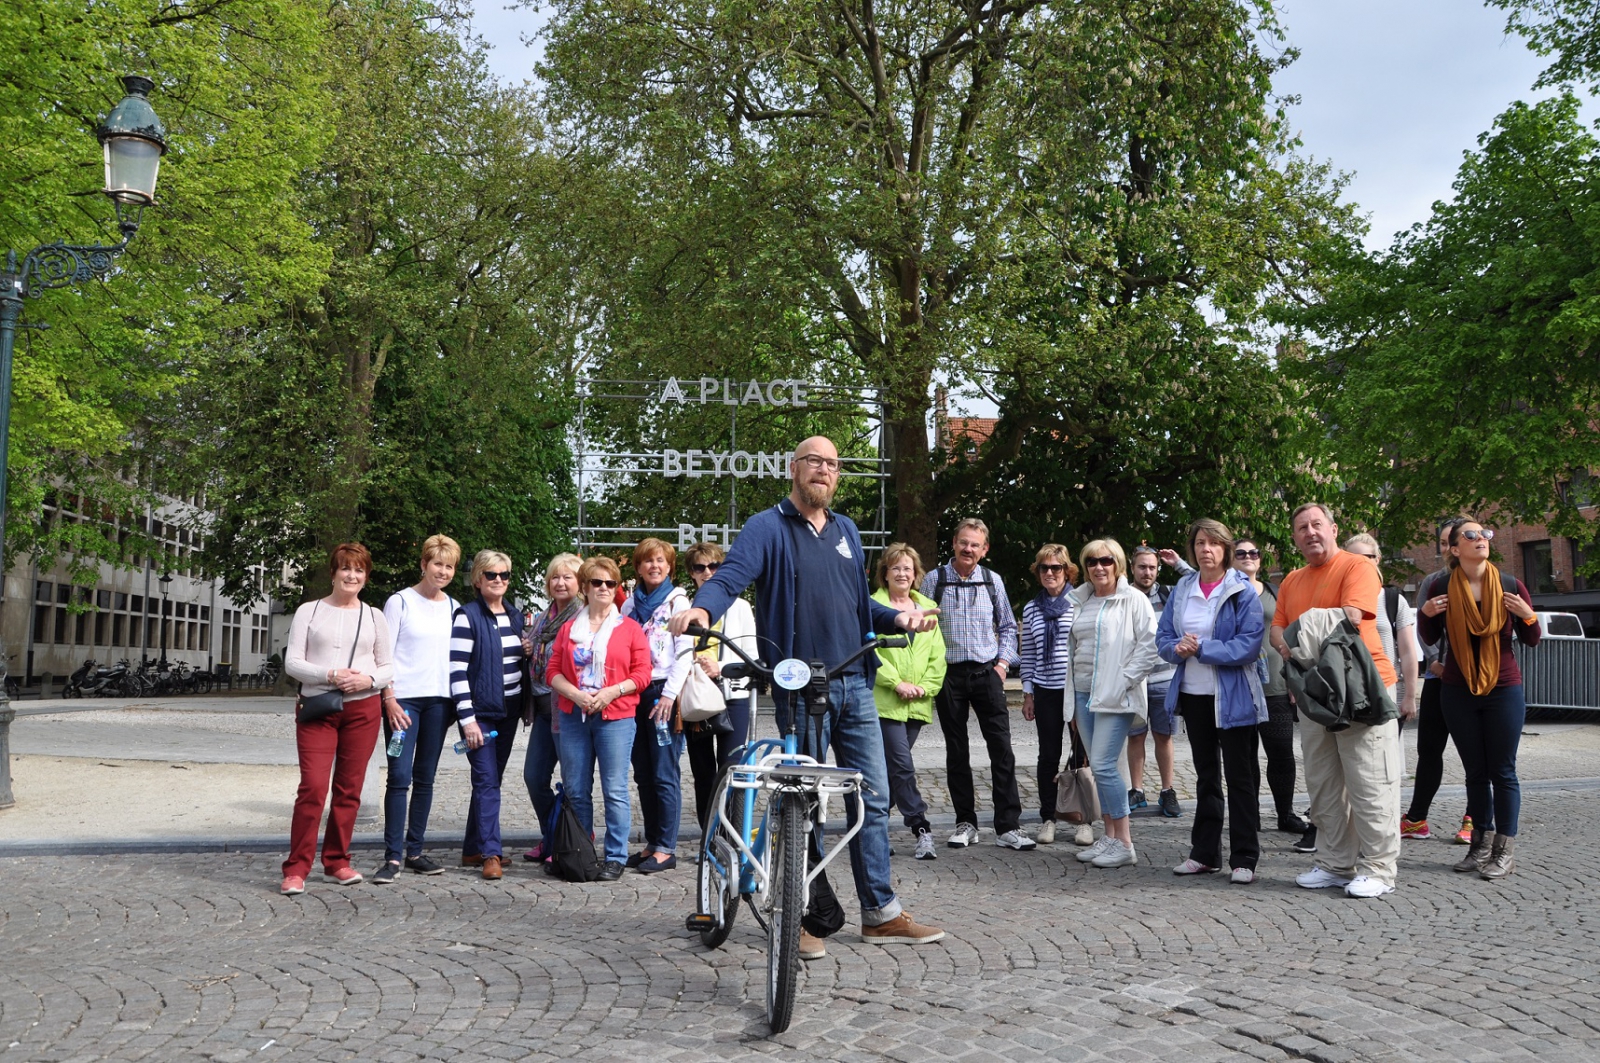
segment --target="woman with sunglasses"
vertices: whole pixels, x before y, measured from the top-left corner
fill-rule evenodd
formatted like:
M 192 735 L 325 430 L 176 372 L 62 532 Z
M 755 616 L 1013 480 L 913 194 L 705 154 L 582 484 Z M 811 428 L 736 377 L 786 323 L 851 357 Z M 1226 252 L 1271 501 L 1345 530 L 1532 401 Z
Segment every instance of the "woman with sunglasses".
M 1302 835 L 1302 840 L 1314 846 L 1314 836 L 1308 839 L 1304 836 L 1313 829 L 1293 808 L 1297 770 L 1294 751 L 1296 712 L 1288 692 L 1283 670 L 1283 658 L 1268 646 L 1263 646 L 1261 656 L 1265 666 L 1267 678 L 1263 686 L 1268 712 L 1267 721 L 1258 725 L 1258 731 L 1267 762 L 1266 779 L 1274 800 L 1277 816 L 1277 829 L 1282 832 Z M 1252 539 L 1238 539 L 1233 547 L 1233 567 L 1244 573 L 1261 602 L 1265 618 L 1274 616 L 1276 607 L 1276 588 L 1260 578 L 1262 555 L 1258 544 Z
M 548 604 L 545 611 L 527 616 L 522 640 L 529 662 L 529 695 L 525 703 L 524 719 L 530 729 L 523 770 L 523 779 L 541 829 L 541 847 L 525 854 L 525 860 L 536 861 L 544 859 L 555 828 L 551 816 L 556 798 L 551 784 L 559 758 L 558 745 L 559 715 L 553 711 L 553 692 L 544 680 L 555 639 L 560 631 L 583 607 L 577 575 L 583 560 L 574 553 L 561 553 L 552 558 L 546 569 L 545 588 Z
M 1497 880 L 1513 872 L 1521 792 L 1515 763 L 1526 711 L 1522 675 L 1512 651 L 1513 637 L 1527 645 L 1537 645 L 1541 633 L 1528 589 L 1519 580 L 1503 575 L 1489 559 L 1494 532 L 1469 519 L 1450 532 L 1450 572 L 1446 591 L 1430 595 L 1421 605 L 1419 627 L 1423 641 L 1432 645 L 1447 634 L 1449 646 L 1441 679 L 1441 707 L 1464 768 L 1472 830 L 1470 851 L 1453 869 L 1460 872 L 1479 871 L 1484 879 Z
M 1052 844 L 1055 838 L 1057 786 L 1055 780 L 1061 769 L 1065 732 L 1076 707 L 1076 698 L 1070 706 L 1065 696 L 1072 669 L 1070 635 L 1073 622 L 1073 600 L 1069 590 L 1079 574 L 1064 545 L 1049 543 L 1039 549 L 1032 570 L 1041 590 L 1024 605 L 1020 629 L 1020 676 L 1023 693 L 1023 718 L 1034 722 L 1039 734 L 1039 752 L 1036 764 L 1042 825 L 1035 840 L 1040 844 Z M 1092 825 L 1082 824 L 1092 833 Z
M 622 615 L 636 621 L 645 631 L 652 658 L 651 681 L 638 698 L 633 753 L 634 776 L 639 792 L 644 838 L 642 850 L 628 858 L 627 865 L 648 874 L 670 870 L 677 865 L 675 852 L 681 816 L 681 771 L 682 735 L 675 702 L 690 669 L 693 638 L 672 636 L 667 628 L 672 617 L 690 608 L 688 595 L 674 584 L 676 549 L 660 538 L 646 538 L 636 545 L 631 559 L 637 578 L 633 591 L 621 608 Z
M 1210 873 L 1221 867 L 1221 839 L 1226 811 L 1232 884 L 1252 884 L 1259 859 L 1259 767 L 1256 728 L 1269 717 L 1258 668 L 1267 629 L 1263 608 L 1246 574 L 1228 566 L 1235 544 L 1230 530 L 1213 518 L 1194 520 L 1186 532 L 1189 559 L 1197 570 L 1182 577 L 1170 596 L 1159 621 L 1156 640 L 1161 657 L 1177 667 L 1168 692 L 1168 706 L 1180 712 L 1186 723 L 1197 774 L 1196 803 L 1189 857 L 1172 869 L 1178 876 Z
M 500 832 L 501 784 L 513 747 L 524 694 L 525 651 L 522 640 L 523 612 L 507 604 L 512 565 L 507 554 L 485 549 L 475 555 L 469 575 L 477 595 L 455 611 L 450 648 L 451 692 L 461 733 L 466 744 L 471 776 L 471 791 L 463 847 L 462 866 L 481 866 L 483 879 L 498 880 L 504 872 Z
M 578 574 L 587 607 L 561 628 L 551 652 L 546 679 L 556 695 L 556 706 L 562 714 L 558 737 L 565 798 L 584 829 L 593 834 L 592 778 L 598 761 L 605 815 L 601 881 L 614 882 L 623 875 L 631 823 L 628 772 L 636 727 L 635 713 L 640 694 L 651 682 L 651 652 L 644 630 L 633 620 L 622 616 L 614 601 L 621 574 L 614 560 L 603 556 L 586 559 Z
M 696 654 L 693 662 L 711 679 L 722 685 L 726 709 L 709 719 L 684 725 L 684 736 L 696 799 L 696 815 L 702 830 L 706 829 L 710 809 L 709 805 L 719 773 L 746 742 L 751 716 L 751 697 L 748 678 L 723 681 L 720 667 L 724 652 L 722 642 L 715 642 L 711 647 Z M 753 611 L 749 603 L 741 598 L 735 600 L 721 619 L 711 628 L 726 634 L 743 651 L 753 658 L 759 657 Z M 725 556 L 723 548 L 715 542 L 700 542 L 686 550 L 685 559 L 697 589 L 714 576 Z
M 1148 596 L 1128 582 L 1126 554 L 1114 539 L 1099 539 L 1086 544 L 1079 556 L 1088 581 L 1071 593 L 1073 610 L 1070 641 L 1075 705 L 1074 718 L 1087 749 L 1102 809 L 1105 834 L 1092 845 L 1076 854 L 1079 860 L 1103 868 L 1129 866 L 1138 862 L 1129 827 L 1128 793 L 1118 764 L 1134 720 L 1146 710 L 1146 678 L 1162 664 L 1155 645 L 1155 617 Z

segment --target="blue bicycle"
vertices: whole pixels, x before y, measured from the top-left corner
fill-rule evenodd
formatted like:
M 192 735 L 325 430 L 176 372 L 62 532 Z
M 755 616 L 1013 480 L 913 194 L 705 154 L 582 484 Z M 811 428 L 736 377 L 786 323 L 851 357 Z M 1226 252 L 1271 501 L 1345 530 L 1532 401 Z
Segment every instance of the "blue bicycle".
M 706 947 L 718 948 L 730 935 L 741 896 L 767 935 L 766 1015 L 773 1034 L 785 1031 L 791 1022 L 799 975 L 799 933 L 813 882 L 860 831 L 865 815 L 861 773 L 851 768 L 826 765 L 800 752 L 799 727 L 803 719 L 820 720 L 830 709 L 828 683 L 874 648 L 908 645 L 906 635 L 878 637 L 832 668 L 791 658 L 770 666 L 748 656 L 720 632 L 692 624 L 686 632 L 698 639 L 697 650 L 716 639 L 742 659 L 721 668 L 726 679 L 758 677 L 797 696 L 787 732 L 780 738 L 755 738 L 757 712 L 752 704 L 750 739 L 720 775 L 711 801 L 712 817 L 702 840 L 698 871 L 697 911 L 687 919 L 688 930 L 697 931 Z M 812 864 L 809 837 L 827 823 L 830 798 L 853 804 L 853 824 Z

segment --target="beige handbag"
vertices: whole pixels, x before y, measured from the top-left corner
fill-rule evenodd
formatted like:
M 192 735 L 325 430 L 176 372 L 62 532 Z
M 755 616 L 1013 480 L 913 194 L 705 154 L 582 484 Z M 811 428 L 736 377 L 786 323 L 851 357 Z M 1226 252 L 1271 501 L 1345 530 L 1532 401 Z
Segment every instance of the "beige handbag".
M 1101 818 L 1102 812 L 1095 780 L 1081 739 L 1075 727 L 1069 724 L 1072 741 L 1072 750 L 1066 770 L 1056 776 L 1057 788 L 1056 816 L 1060 820 L 1071 824 L 1090 823 Z
M 711 679 L 696 663 L 691 663 L 689 674 L 680 690 L 677 706 L 684 724 L 702 722 L 725 711 L 727 706 L 721 685 L 718 681 Z

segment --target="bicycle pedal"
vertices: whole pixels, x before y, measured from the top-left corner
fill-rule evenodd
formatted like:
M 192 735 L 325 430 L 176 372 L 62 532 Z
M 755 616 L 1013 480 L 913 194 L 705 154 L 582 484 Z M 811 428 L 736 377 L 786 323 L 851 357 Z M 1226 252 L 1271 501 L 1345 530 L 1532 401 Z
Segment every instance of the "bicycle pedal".
M 686 920 L 686 929 L 693 932 L 715 929 L 716 924 L 714 917 L 708 914 L 695 913 L 688 916 Z

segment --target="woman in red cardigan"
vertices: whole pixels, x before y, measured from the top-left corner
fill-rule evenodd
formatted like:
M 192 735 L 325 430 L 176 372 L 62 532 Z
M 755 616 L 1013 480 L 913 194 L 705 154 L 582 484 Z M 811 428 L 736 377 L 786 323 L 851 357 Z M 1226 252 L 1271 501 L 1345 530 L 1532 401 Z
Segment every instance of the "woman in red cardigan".
M 645 633 L 636 621 L 621 616 L 614 597 L 620 581 L 620 568 L 608 557 L 595 557 L 583 562 L 578 581 L 588 607 L 562 628 L 554 643 L 547 671 L 547 682 L 557 696 L 557 708 L 563 713 L 558 742 L 564 792 L 583 827 L 593 833 L 592 776 L 598 759 L 605 812 L 604 863 L 600 881 L 615 881 L 623 875 L 631 824 L 628 777 L 635 731 L 635 712 L 640 692 L 651 682 L 651 656 Z

